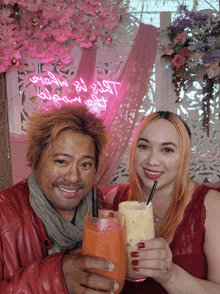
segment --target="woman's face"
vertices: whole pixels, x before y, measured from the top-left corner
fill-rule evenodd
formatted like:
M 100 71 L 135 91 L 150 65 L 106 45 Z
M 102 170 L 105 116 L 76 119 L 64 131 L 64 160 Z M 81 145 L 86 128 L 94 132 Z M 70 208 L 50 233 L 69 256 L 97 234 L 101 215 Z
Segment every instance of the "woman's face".
M 151 189 L 155 180 L 158 180 L 157 189 L 164 188 L 169 189 L 167 190 L 172 191 L 178 172 L 180 157 L 179 135 L 175 127 L 172 123 L 167 120 L 163 119 L 159 119 L 154 122 L 146 129 L 143 132 L 138 139 L 135 151 L 135 167 L 136 171 L 143 183 L 145 187 L 146 191 Z

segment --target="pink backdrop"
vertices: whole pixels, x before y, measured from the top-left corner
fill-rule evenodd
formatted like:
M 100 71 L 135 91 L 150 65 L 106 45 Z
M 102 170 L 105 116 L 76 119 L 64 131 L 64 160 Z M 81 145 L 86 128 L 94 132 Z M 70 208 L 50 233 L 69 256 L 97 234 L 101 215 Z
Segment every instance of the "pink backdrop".
M 122 83 L 118 94 L 118 98 L 107 112 L 105 119 L 105 123 L 108 127 L 110 139 L 106 154 L 97 176 L 97 184 L 107 184 L 111 179 L 113 175 L 120 163 L 123 155 L 129 143 L 143 98 L 147 91 L 149 80 L 152 70 L 156 54 L 157 46 L 158 29 L 153 26 L 141 23 L 132 48 L 120 77 L 117 81 Z
M 153 26 L 141 23 L 137 34 L 135 38 L 134 43 L 121 74 L 117 81 L 121 83 L 117 98 L 108 108 L 106 112 L 101 113 L 108 130 L 109 136 L 109 143 L 106 154 L 98 172 L 96 183 L 104 185 L 109 182 L 120 163 L 123 155 L 129 143 L 143 98 L 147 91 L 149 80 L 153 66 L 156 54 L 157 45 L 158 29 Z M 12 160 L 13 184 L 27 177 L 31 169 L 25 165 L 26 148 L 25 137 L 26 136 L 11 134 L 11 154 Z M 84 49 L 77 73 L 76 78 L 82 78 L 88 85 L 94 78 L 96 59 L 96 48 L 95 46 L 90 49 Z

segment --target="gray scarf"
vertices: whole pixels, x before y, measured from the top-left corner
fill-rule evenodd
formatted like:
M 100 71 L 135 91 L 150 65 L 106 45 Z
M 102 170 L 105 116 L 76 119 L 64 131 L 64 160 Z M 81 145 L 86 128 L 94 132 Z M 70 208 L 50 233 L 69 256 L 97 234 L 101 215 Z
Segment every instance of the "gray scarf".
M 48 254 L 59 252 L 66 249 L 72 249 L 75 247 L 76 243 L 82 241 L 84 222 L 84 217 L 87 212 L 92 210 L 92 193 L 91 191 L 82 199 L 77 208 L 76 218 L 75 221 L 75 225 L 61 218 L 59 214 L 56 211 L 51 205 L 40 189 L 36 181 L 35 175 L 32 170 L 28 178 L 28 184 L 30 192 L 29 200 L 31 205 L 33 209 L 43 222 L 47 235 L 50 239 L 52 243 L 52 249 L 48 250 Z

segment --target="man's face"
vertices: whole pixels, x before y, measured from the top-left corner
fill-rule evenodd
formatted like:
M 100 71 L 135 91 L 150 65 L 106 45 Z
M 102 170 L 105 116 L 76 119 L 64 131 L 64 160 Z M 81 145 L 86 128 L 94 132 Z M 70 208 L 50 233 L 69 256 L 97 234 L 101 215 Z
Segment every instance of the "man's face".
M 53 141 L 52 146 L 48 146 L 44 153 L 42 155 L 38 167 L 34 171 L 38 185 L 45 196 L 49 201 L 53 207 L 60 215 L 64 219 L 71 221 L 75 213 L 75 209 L 83 198 L 91 188 L 96 171 L 95 164 L 95 146 L 92 137 L 75 132 L 71 130 L 65 130 L 59 135 L 57 139 Z

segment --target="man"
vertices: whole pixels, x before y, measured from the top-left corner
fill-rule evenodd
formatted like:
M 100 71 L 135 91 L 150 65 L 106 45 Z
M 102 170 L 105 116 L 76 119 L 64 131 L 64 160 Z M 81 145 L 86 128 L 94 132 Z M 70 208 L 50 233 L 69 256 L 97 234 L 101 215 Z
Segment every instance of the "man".
M 85 293 L 111 293 L 119 287 L 115 281 L 85 271 L 91 268 L 103 271 L 114 271 L 114 265 L 110 261 L 99 258 L 82 256 L 79 252 L 81 246 L 85 213 L 92 209 L 91 190 L 94 178 L 107 141 L 105 130 L 102 121 L 83 107 L 66 107 L 55 108 L 48 111 L 41 109 L 30 117 L 27 134 L 28 150 L 27 155 L 32 171 L 28 178 L 12 187 L 0 192 L 0 214 L 1 218 L 0 225 L 0 293 L 23 293 L 27 294 L 32 293 L 70 294 Z

